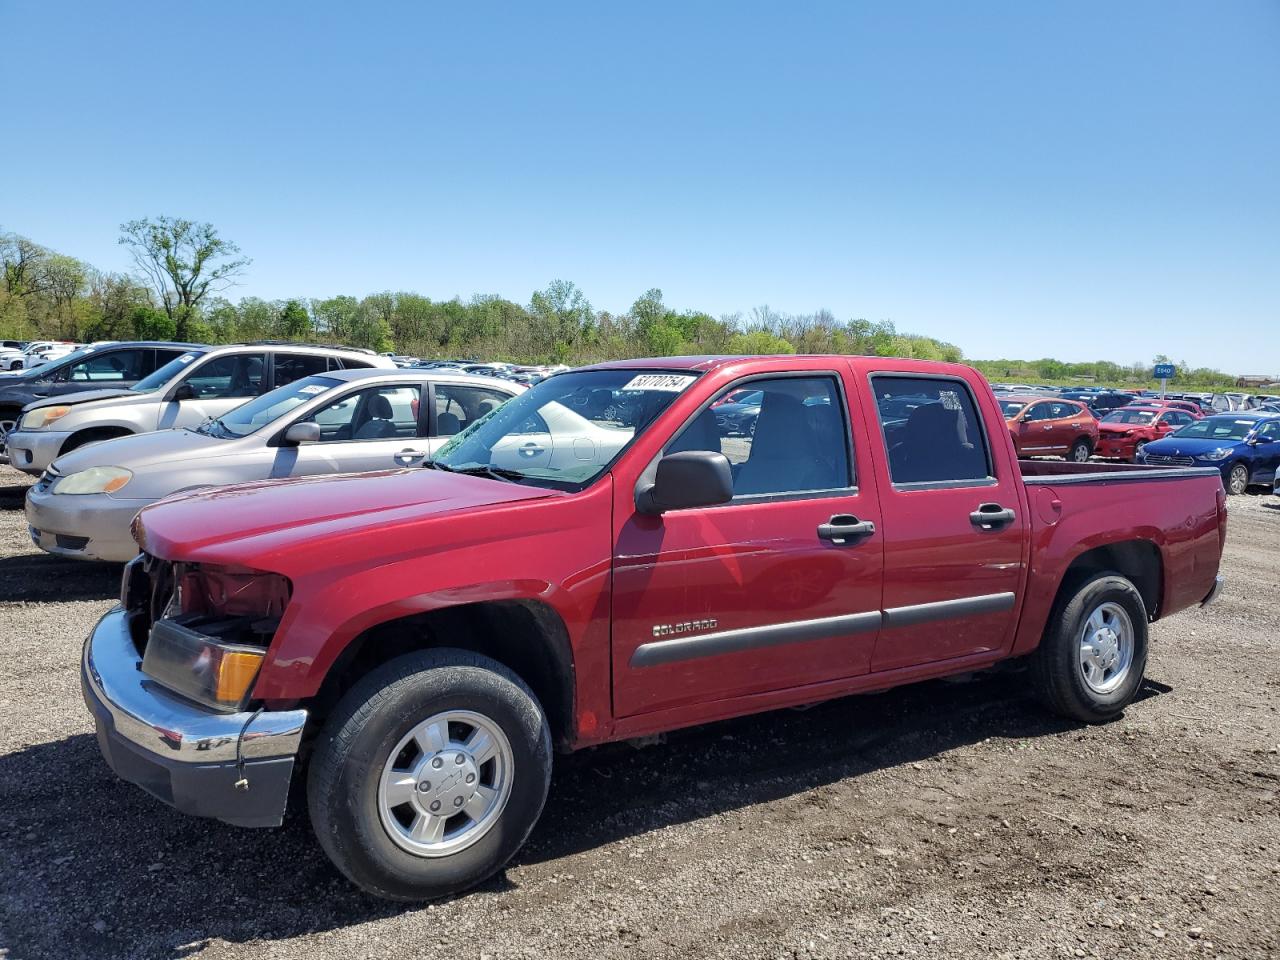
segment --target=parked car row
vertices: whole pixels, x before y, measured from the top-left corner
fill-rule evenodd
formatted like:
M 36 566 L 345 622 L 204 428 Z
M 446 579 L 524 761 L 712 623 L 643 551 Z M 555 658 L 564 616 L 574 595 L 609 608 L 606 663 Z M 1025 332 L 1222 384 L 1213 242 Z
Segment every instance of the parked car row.
M 526 388 L 518 383 L 440 369 L 397 368 L 385 358 L 339 348 L 261 342 L 214 347 L 166 344 L 128 344 L 93 352 L 71 363 L 102 362 L 105 352 L 113 370 L 126 363 L 155 366 L 168 352 L 177 354 L 128 388 L 61 393 L 28 404 L 7 441 L 12 464 L 40 478 L 27 495 L 27 517 L 33 542 L 46 552 L 81 559 L 125 561 L 138 552 L 129 529 L 140 509 L 169 495 L 248 481 L 412 466 L 430 458 L 442 443 Z M 58 380 L 49 389 L 74 381 Z

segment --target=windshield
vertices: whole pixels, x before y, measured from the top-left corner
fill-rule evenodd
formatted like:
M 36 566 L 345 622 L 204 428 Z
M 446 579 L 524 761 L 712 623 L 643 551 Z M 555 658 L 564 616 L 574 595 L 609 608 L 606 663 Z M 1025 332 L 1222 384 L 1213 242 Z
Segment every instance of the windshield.
M 1205 439 L 1243 441 L 1259 422 L 1251 419 L 1241 419 L 1218 416 L 1196 421 L 1176 431 L 1173 436 L 1189 439 Z
M 342 385 L 344 381 L 322 376 L 311 376 L 272 390 L 237 407 L 218 418 L 208 420 L 195 431 L 220 438 L 237 438 L 246 436 L 286 414 L 295 408 L 336 387 Z
M 1137 425 L 1150 424 L 1156 416 L 1156 411 L 1143 410 L 1119 409 L 1102 418 L 1101 423 L 1133 424 Z
M 434 459 L 434 465 L 447 470 L 485 472 L 500 471 L 504 478 L 564 489 L 580 489 L 608 468 L 620 453 L 685 389 L 696 380 L 696 374 L 617 369 L 563 373 L 550 377 L 471 424 L 442 447 Z
M 135 384 L 131 389 L 136 392 L 147 393 L 154 392 L 164 387 L 191 364 L 195 360 L 204 355 L 204 351 L 193 350 L 182 354 Z
M 1028 405 L 1028 401 L 1016 400 L 1000 401 L 1003 412 L 1006 419 L 1011 419 L 1015 417 Z

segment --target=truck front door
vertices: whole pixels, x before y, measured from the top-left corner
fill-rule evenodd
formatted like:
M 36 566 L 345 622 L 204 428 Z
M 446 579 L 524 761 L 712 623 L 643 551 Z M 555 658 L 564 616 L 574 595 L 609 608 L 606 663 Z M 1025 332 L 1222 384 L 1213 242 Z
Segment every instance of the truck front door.
M 996 651 L 1010 645 L 1025 576 L 1028 522 L 1022 504 L 1022 480 L 1001 436 L 988 436 L 985 423 L 1000 423 L 998 408 L 982 413 L 970 384 L 958 377 L 872 372 L 863 385 L 868 433 L 882 437 L 884 456 L 876 458 L 876 477 L 882 516 L 885 559 L 882 627 L 870 669 L 881 671 Z M 905 399 L 913 404 L 905 419 L 901 414 Z M 1031 425 L 1042 427 L 1046 421 L 1037 419 Z
M 701 702 L 737 697 L 867 673 L 879 625 L 882 560 L 879 505 L 868 479 L 872 466 L 865 450 L 854 450 L 847 403 L 847 378 L 837 371 L 815 369 L 795 375 L 747 378 L 728 385 L 691 417 L 664 450 L 664 454 L 699 449 L 725 454 L 734 469 L 734 499 L 714 507 L 669 511 L 659 516 L 635 513 L 630 491 L 618 492 L 616 509 L 630 511 L 620 523 L 614 545 L 612 657 L 616 716 L 625 717 Z M 714 401 L 748 385 L 763 394 L 755 430 L 744 435 L 718 424 Z

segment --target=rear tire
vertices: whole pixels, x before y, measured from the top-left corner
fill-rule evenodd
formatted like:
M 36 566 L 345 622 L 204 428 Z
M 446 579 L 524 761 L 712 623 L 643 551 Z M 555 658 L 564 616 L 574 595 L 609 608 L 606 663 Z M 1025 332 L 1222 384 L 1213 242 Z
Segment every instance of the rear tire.
M 1070 448 L 1067 459 L 1071 462 L 1078 463 L 1084 463 L 1089 461 L 1092 453 L 1092 448 L 1088 440 L 1083 438 L 1077 440 Z
M 1238 463 L 1231 468 L 1226 484 L 1226 492 L 1231 495 L 1243 495 L 1247 490 L 1249 483 L 1249 474 L 1248 469 L 1244 464 Z
M 548 721 L 534 694 L 518 676 L 491 658 L 458 649 L 432 649 L 395 658 L 364 677 L 343 697 L 318 738 L 308 776 L 308 809 L 318 841 L 335 865 L 356 885 L 377 896 L 400 901 L 419 901 L 452 895 L 480 883 L 500 869 L 523 844 L 542 811 L 550 782 L 552 751 Z M 486 732 L 491 751 L 483 761 L 484 747 L 474 746 L 477 731 Z
M 1040 646 L 1032 657 L 1032 673 L 1039 697 L 1054 712 L 1085 723 L 1101 723 L 1117 717 L 1133 699 L 1142 683 L 1148 651 L 1148 622 L 1144 601 L 1133 583 L 1116 572 L 1102 572 L 1081 581 L 1056 604 Z

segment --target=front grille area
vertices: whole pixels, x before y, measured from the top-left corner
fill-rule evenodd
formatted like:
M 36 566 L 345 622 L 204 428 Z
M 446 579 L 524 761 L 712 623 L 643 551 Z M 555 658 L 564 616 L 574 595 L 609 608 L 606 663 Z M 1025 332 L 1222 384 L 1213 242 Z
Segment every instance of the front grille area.
M 88 544 L 90 538 L 86 537 L 73 536 L 60 534 L 55 534 L 55 543 L 58 548 L 67 550 L 82 551 Z
M 1194 459 L 1190 457 L 1150 454 L 1146 454 L 1145 461 L 1148 465 L 1163 466 L 1190 466 L 1194 465 Z
M 143 652 L 153 624 L 165 611 L 173 594 L 174 580 L 172 563 L 143 553 L 125 565 L 122 578 L 121 599 L 130 633 L 139 652 Z

